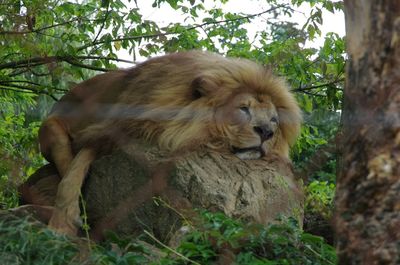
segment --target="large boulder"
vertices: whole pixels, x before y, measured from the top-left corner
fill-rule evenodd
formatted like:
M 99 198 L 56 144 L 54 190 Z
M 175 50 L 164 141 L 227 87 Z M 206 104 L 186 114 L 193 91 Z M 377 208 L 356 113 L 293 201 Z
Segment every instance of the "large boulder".
M 93 229 L 91 234 L 95 237 L 100 237 L 103 231 L 109 229 L 121 234 L 138 235 L 146 230 L 154 234 L 162 241 L 167 241 L 181 225 L 182 218 L 190 218 L 192 208 L 204 208 L 216 211 L 221 211 L 229 216 L 238 217 L 250 221 L 265 224 L 272 222 L 281 215 L 296 217 L 301 224 L 303 213 L 303 195 L 301 185 L 294 177 L 290 168 L 286 161 L 276 157 L 268 160 L 240 160 L 235 155 L 210 152 L 193 152 L 172 157 L 166 157 L 156 149 L 145 147 L 131 146 L 99 159 L 93 163 L 83 192 L 86 203 L 86 211 Z
M 167 242 L 182 225 L 182 220 L 186 218 L 191 219 L 196 213 L 191 209 L 204 208 L 214 211 L 221 211 L 230 216 L 262 224 L 273 222 L 281 215 L 295 217 L 301 224 L 303 216 L 303 195 L 301 182 L 295 178 L 287 161 L 274 157 L 264 160 L 241 160 L 233 155 L 203 151 L 182 153 L 169 157 L 160 152 L 157 148 L 135 144 L 120 149 L 93 162 L 82 190 L 85 203 L 84 210 L 88 217 L 92 237 L 99 240 L 103 237 L 104 231 L 109 230 L 121 235 L 138 236 L 146 230 L 153 234 L 163 242 Z M 34 181 L 29 182 L 29 189 L 37 192 L 45 189 L 34 184 L 41 179 L 42 183 L 55 183 L 55 181 L 45 181 L 36 175 Z M 55 188 L 45 187 L 50 190 Z

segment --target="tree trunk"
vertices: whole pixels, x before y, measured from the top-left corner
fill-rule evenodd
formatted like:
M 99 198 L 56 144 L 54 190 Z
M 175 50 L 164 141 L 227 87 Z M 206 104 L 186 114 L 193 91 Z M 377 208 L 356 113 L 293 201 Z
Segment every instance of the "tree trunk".
M 400 0 L 379 1 L 371 0 L 346 0 L 345 6 L 348 61 L 343 113 L 343 152 L 339 168 L 336 207 L 336 229 L 339 264 L 400 264 Z

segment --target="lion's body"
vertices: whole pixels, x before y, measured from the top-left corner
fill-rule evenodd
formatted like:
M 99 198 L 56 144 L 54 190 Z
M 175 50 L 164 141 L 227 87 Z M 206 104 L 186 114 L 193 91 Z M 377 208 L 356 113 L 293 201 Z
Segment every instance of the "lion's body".
M 209 53 L 197 52 L 189 52 L 169 55 L 152 59 L 131 69 L 114 71 L 94 77 L 76 86 L 56 104 L 47 120 L 56 120 L 62 124 L 74 144 L 75 139 L 81 145 L 95 141 L 106 129 L 115 131 L 116 126 L 120 126 L 123 131 L 115 133 L 128 133 L 155 141 L 163 148 L 175 150 L 186 145 L 204 145 L 212 143 L 228 148 L 222 139 L 219 130 L 215 128 L 214 111 L 215 107 L 227 104 L 235 95 L 246 92 L 256 95 L 269 96 L 272 103 L 284 116 L 277 137 L 283 139 L 276 139 L 272 149 L 284 156 L 288 156 L 288 145 L 297 137 L 301 118 L 298 106 L 282 80 L 274 76 L 263 67 L 247 60 L 237 59 L 229 59 Z M 197 78 L 202 78 L 213 84 L 205 84 L 211 96 L 204 99 L 193 100 L 192 81 Z M 50 144 L 46 130 L 42 130 L 41 144 L 43 154 L 50 159 Z M 87 140 L 77 139 L 78 136 Z
M 177 53 L 151 59 L 130 69 L 111 72 L 94 77 L 76 86 L 58 102 L 40 130 L 40 142 L 42 152 L 47 159 L 55 163 L 61 176 L 71 179 L 78 173 L 82 175 L 96 155 L 119 143 L 127 137 L 144 139 L 159 145 L 161 149 L 168 151 L 193 150 L 200 148 L 210 148 L 222 152 L 232 152 L 243 158 L 258 158 L 272 152 L 288 158 L 289 145 L 294 142 L 299 132 L 301 116 L 297 103 L 284 82 L 262 66 L 244 59 L 229 59 L 215 54 L 196 51 L 181 53 Z M 62 226 L 60 217 L 49 222 L 53 227 Z M 63 195 L 59 188 L 59 202 L 73 195 Z M 81 175 L 77 184 L 84 179 Z M 64 217 L 71 215 L 64 212 Z

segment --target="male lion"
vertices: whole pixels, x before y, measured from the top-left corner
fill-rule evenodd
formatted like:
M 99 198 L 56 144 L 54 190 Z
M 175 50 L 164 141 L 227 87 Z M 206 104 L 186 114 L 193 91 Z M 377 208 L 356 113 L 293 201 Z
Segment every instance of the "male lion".
M 171 54 L 151 59 L 132 68 L 105 73 L 78 84 L 59 101 L 41 127 L 39 134 L 41 151 L 47 160 L 55 164 L 62 179 L 58 187 L 55 208 L 49 223 L 50 227 L 62 233 L 75 234 L 77 229 L 74 223 L 79 216 L 79 195 L 81 186 L 90 163 L 99 155 L 109 151 L 126 137 L 141 139 L 158 144 L 159 148 L 168 152 L 180 152 L 207 148 L 222 152 L 230 152 L 242 159 L 259 159 L 273 153 L 288 158 L 289 146 L 298 136 L 301 120 L 301 112 L 293 96 L 282 79 L 274 76 L 265 67 L 245 59 L 226 58 L 209 52 L 190 51 Z

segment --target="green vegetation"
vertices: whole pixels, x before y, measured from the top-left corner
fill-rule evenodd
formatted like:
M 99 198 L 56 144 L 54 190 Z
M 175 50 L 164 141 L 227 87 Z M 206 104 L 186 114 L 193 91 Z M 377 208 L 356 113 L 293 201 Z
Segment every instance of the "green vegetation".
M 25 218 L 21 218 L 6 216 L 3 213 L 0 223 L 0 246 L 0 260 L 2 264 L 63 264 L 67 261 L 76 259 L 76 256 L 78 252 L 78 246 L 67 239 L 67 238 L 59 236 L 37 224 L 32 223 L 32 221 Z
M 178 17 L 182 18 L 181 22 L 162 23 L 149 19 L 137 5 L 144 1 L 97 0 L 71 1 L 37 0 L 4 0 L 0 6 L 0 131 L 0 209 L 7 209 L 18 205 L 17 185 L 44 163 L 44 159 L 39 155 L 36 139 L 40 122 L 50 109 L 51 105 L 67 91 L 72 84 L 77 83 L 101 72 L 116 68 L 119 63 L 133 64 L 137 60 L 163 53 L 191 49 L 204 49 L 235 57 L 245 57 L 271 66 L 276 73 L 285 77 L 293 89 L 304 113 L 305 121 L 300 138 L 294 147 L 291 155 L 296 167 L 301 171 L 312 161 L 313 155 L 334 138 L 340 122 L 345 59 L 344 50 L 344 39 L 333 33 L 326 34 L 322 47 L 316 48 L 306 45 L 320 36 L 324 12 L 336 12 L 342 9 L 342 2 L 325 0 L 257 1 L 248 3 L 264 7 L 253 14 L 227 12 L 223 7 L 228 0 L 155 0 L 152 9 L 167 8 Z M 335 264 L 334 252 L 321 238 L 304 233 L 291 223 L 255 229 L 242 226 L 239 222 L 219 215 L 203 214 L 204 222 L 193 230 L 175 251 L 195 262 L 206 264 L 215 260 L 219 245 L 227 243 L 240 250 L 236 257 L 237 264 Z M 77 244 L 31 225 L 25 220 L 16 220 L 6 223 L 0 220 L 0 258 L 6 257 L 29 264 L 62 264 L 76 256 Z M 307 184 L 306 213 L 321 215 L 327 220 L 331 215 L 335 184 L 335 154 L 331 152 L 318 168 L 306 174 Z M 95 264 L 143 264 L 143 259 L 149 256 L 144 247 L 130 241 L 124 245 L 94 246 L 90 255 L 101 261 Z M 168 255 L 162 259 L 161 264 L 182 264 L 191 263 L 164 248 Z M 294 23 L 290 17 L 296 15 L 300 5 L 310 7 L 303 24 Z M 121 50 L 128 50 L 130 59 L 121 57 Z M 248 27 L 256 22 L 259 26 L 254 33 Z M 210 236 L 216 240 L 216 246 L 207 243 Z
M 333 247 L 325 243 L 322 238 L 306 233 L 299 229 L 297 224 L 292 218 L 281 224 L 272 224 L 266 227 L 245 225 L 239 221 L 227 217 L 219 213 L 213 213 L 202 211 L 196 225 L 191 227 L 177 248 L 172 249 L 158 242 L 153 242 L 155 246 L 149 248 L 149 244 L 142 241 L 123 239 L 111 234 L 107 241 L 101 245 L 88 245 L 84 240 L 78 241 L 59 236 L 49 230 L 22 218 L 9 217 L 0 221 L 0 257 L 2 264 L 69 264 L 161 264 L 165 265 L 202 264 L 214 264 L 223 253 L 234 253 L 231 260 L 239 264 L 281 265 L 292 264 L 308 264 L 317 265 L 336 264 L 336 255 Z M 153 238 L 145 236 L 141 239 L 152 242 Z
M 247 226 L 240 222 L 227 217 L 219 213 L 215 214 L 207 212 L 201 212 L 202 223 L 194 230 L 189 233 L 181 244 L 177 249 L 178 252 L 191 260 L 201 264 L 211 264 L 217 260 L 219 256 L 224 250 L 229 249 L 237 255 L 234 260 L 236 264 L 263 264 L 267 265 L 290 264 L 336 264 L 336 255 L 333 247 L 326 244 L 322 238 L 305 233 L 300 230 L 295 220 L 291 219 L 285 221 L 281 224 L 273 224 L 266 227 L 258 226 Z M 161 264 L 187 264 L 183 262 L 171 259 L 161 260 Z

